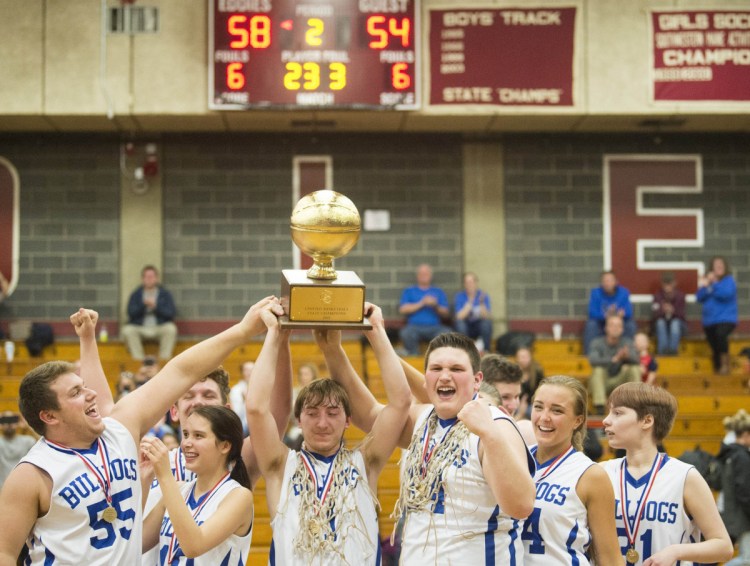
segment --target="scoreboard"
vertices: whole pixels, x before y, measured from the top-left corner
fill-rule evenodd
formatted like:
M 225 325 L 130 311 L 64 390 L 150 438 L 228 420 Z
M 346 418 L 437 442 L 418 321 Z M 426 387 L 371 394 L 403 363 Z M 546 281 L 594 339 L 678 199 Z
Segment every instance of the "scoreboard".
M 416 109 L 419 105 L 419 0 L 210 0 L 209 22 L 209 107 L 214 110 L 260 108 L 311 108 Z

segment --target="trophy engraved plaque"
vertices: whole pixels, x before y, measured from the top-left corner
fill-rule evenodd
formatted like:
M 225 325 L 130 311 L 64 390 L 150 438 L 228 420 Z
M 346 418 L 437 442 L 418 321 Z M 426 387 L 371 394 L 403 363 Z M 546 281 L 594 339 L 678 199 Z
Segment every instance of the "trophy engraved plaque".
M 280 320 L 281 327 L 288 329 L 321 328 L 338 329 L 368 329 L 372 327 L 363 315 L 365 286 L 353 271 L 334 271 L 333 260 L 348 253 L 358 241 L 361 227 L 360 215 L 352 201 L 342 194 L 329 190 L 319 190 L 304 196 L 296 205 L 291 215 L 290 226 L 292 239 L 302 252 L 312 257 L 314 264 L 309 270 L 283 270 L 281 281 L 281 301 L 285 314 Z

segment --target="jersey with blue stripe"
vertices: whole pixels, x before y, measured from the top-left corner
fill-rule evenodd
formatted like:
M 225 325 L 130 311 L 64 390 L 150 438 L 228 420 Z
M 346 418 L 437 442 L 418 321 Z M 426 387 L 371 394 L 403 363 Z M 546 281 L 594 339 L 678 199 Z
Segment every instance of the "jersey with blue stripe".
M 364 459 L 359 449 L 352 452 L 353 465 L 342 470 L 346 480 L 336 500 L 337 513 L 331 526 L 336 537 L 342 537 L 341 556 L 332 552 L 319 553 L 312 556 L 300 553 L 294 546 L 295 535 L 300 531 L 300 491 L 303 486 L 295 484 L 294 477 L 300 455 L 297 451 L 290 450 L 286 461 L 277 512 L 271 523 L 273 536 L 269 557 L 269 566 L 337 566 L 342 565 L 355 566 L 379 566 L 381 560 L 377 510 L 367 482 Z M 308 460 L 320 479 L 318 486 L 324 486 L 334 456 L 325 457 L 306 452 L 312 456 Z
M 112 566 L 116 564 L 138 564 L 140 560 L 142 536 L 141 487 L 138 472 L 138 457 L 136 445 L 129 431 L 118 421 L 112 418 L 104 418 L 105 429 L 100 438 L 102 443 L 94 442 L 89 449 L 75 451 L 87 459 L 99 473 L 92 472 L 78 456 L 40 439 L 21 461 L 32 464 L 47 473 L 52 480 L 50 507 L 47 514 L 38 518 L 26 543 L 28 554 L 24 564 L 29 565 L 84 564 L 88 566 Z M 117 513 L 117 517 L 111 524 L 103 519 L 103 512 L 108 505 L 99 478 L 105 473 L 101 457 L 103 452 L 109 469 L 111 503 Z
M 583 474 L 594 462 L 582 453 L 573 449 L 556 462 L 554 458 L 539 464 L 535 475 L 536 497 L 533 513 L 524 521 L 522 536 L 524 544 L 524 566 L 543 566 L 560 565 L 585 566 L 591 564 L 586 554 L 591 541 L 586 508 L 576 492 L 578 482 Z M 536 457 L 537 447 L 532 447 L 531 452 Z
M 170 450 L 168 456 L 173 477 L 179 482 L 188 482 L 196 479 L 196 474 L 186 468 L 185 458 L 180 446 Z M 146 518 L 150 512 L 162 498 L 162 494 L 158 480 L 154 477 L 149 489 L 146 503 L 144 507 L 143 517 Z M 159 563 L 158 544 L 142 554 L 141 566 L 157 566 Z
M 167 510 L 162 520 L 158 550 L 159 566 L 244 566 L 249 554 L 252 532 L 252 525 L 246 534 L 241 536 L 232 534 L 219 544 L 198 557 L 188 558 L 184 555 L 177 540 L 172 541 L 173 527 Z M 193 495 L 196 479 L 181 486 L 180 490 L 192 514 L 206 500 L 205 504 L 195 519 L 198 525 L 205 523 L 216 511 L 224 499 L 231 496 L 231 492 L 242 487 L 238 482 L 230 479 L 218 487 L 214 493 L 209 492 L 198 498 Z M 172 552 L 169 556 L 170 544 L 172 545 Z M 171 562 L 167 561 L 171 556 Z
M 643 511 L 641 522 L 636 533 L 635 548 L 639 555 L 638 566 L 653 554 L 671 545 L 695 542 L 700 542 L 700 531 L 686 512 L 684 504 L 684 488 L 688 472 L 693 466 L 665 456 L 664 460 L 654 482 Z M 622 494 L 620 477 L 623 458 L 606 461 L 602 464 L 611 479 L 615 494 L 617 532 L 623 556 L 629 547 L 621 508 Z M 627 494 L 627 513 L 631 525 L 634 525 L 637 506 L 647 487 L 653 471 L 638 479 L 633 478 L 628 472 L 624 471 Z M 693 566 L 693 561 L 678 561 L 679 566 Z
M 512 518 L 501 510 L 484 476 L 479 456 L 479 436 L 470 433 L 462 443 L 460 456 L 443 471 L 442 484 L 430 508 L 407 512 L 403 527 L 401 564 L 407 566 L 423 566 L 436 564 L 448 566 L 464 565 L 469 566 L 491 565 L 518 566 L 523 565 L 523 545 L 520 539 L 520 522 Z M 415 434 L 420 435 L 416 448 L 422 450 L 427 420 L 434 409 L 429 407 L 419 418 L 415 424 Z M 448 421 L 439 421 L 434 437 L 442 441 L 452 423 Z M 506 419 L 513 424 L 512 419 L 495 407 L 490 407 L 494 420 Z M 535 468 L 532 456 L 527 452 L 527 462 L 530 476 L 534 474 Z M 402 481 L 410 482 L 409 478 L 402 477 Z M 403 451 L 406 458 L 409 452 Z

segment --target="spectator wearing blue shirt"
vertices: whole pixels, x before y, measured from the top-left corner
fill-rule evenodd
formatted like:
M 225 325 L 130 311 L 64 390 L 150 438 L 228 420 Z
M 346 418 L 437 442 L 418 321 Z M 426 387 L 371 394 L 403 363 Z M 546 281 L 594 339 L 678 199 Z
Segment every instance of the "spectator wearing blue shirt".
M 480 352 L 491 349 L 493 327 L 491 319 L 489 295 L 478 288 L 478 277 L 473 272 L 467 272 L 464 276 L 464 289 L 456 294 L 454 300 L 454 324 L 455 330 L 475 340 L 481 338 L 483 343 Z
M 442 289 L 432 286 L 432 268 L 426 264 L 421 264 L 417 269 L 416 275 L 417 285 L 409 287 L 402 292 L 399 309 L 399 313 L 407 317 L 405 326 L 400 330 L 400 339 L 408 355 L 419 355 L 420 341 L 428 342 L 441 333 L 450 332 L 450 328 L 442 324 L 442 319 L 448 317 L 450 313 L 447 297 Z
M 629 290 L 618 284 L 616 276 L 613 271 L 604 271 L 601 275 L 600 286 L 591 290 L 588 312 L 588 318 L 584 330 L 583 341 L 585 354 L 589 354 L 590 345 L 592 340 L 605 334 L 605 326 L 606 318 L 610 315 L 619 315 L 623 320 L 623 336 L 632 339 L 637 331 L 636 324 L 633 318 L 633 309 L 630 300 L 630 294 Z
M 699 278 L 699 288 L 696 294 L 697 301 L 702 304 L 702 322 L 707 340 L 712 350 L 713 370 L 722 375 L 726 375 L 730 373 L 729 358 L 729 336 L 736 326 L 738 318 L 737 293 L 736 283 L 730 272 L 729 265 L 725 258 L 717 256 L 711 259 L 709 273 Z

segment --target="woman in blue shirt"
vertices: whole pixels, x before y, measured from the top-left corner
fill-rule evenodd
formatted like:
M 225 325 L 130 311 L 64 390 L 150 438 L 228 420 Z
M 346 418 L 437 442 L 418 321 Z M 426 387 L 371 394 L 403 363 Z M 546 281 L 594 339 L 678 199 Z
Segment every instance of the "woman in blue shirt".
M 709 272 L 699 279 L 699 288 L 696 294 L 696 298 L 702 305 L 702 322 L 707 340 L 712 349 L 714 370 L 723 376 L 730 372 L 729 361 L 729 336 L 736 326 L 738 318 L 737 295 L 736 284 L 725 258 L 717 256 L 711 259 Z

